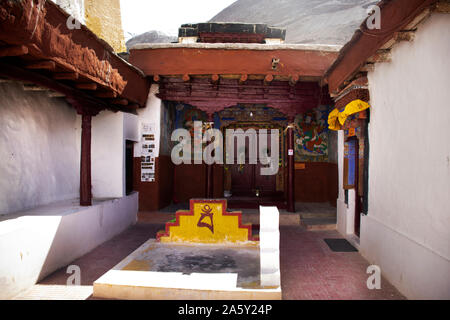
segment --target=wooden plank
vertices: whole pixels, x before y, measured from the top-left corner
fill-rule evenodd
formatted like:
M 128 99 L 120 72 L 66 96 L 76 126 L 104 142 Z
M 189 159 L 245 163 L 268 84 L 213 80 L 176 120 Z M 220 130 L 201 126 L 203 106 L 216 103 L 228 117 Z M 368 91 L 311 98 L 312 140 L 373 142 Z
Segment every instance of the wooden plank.
M 130 103 L 129 102 L 127 99 L 114 99 L 110 100 L 110 103 L 119 105 L 126 106 Z
M 97 84 L 93 83 L 78 83 L 80 84 L 76 84 L 76 88 L 79 89 L 85 90 L 96 91 L 98 87 Z
M 30 69 L 37 70 L 35 69 L 50 70 L 54 70 L 56 69 L 56 65 L 55 62 L 51 61 L 40 61 L 36 62 L 33 62 L 26 65 L 25 66 L 26 69 Z
M 76 80 L 79 78 L 79 74 L 75 72 L 65 72 L 63 73 L 55 73 L 53 76 L 54 79 L 59 80 Z
M 305 170 L 306 168 L 306 164 L 304 163 L 295 163 L 295 170 Z
M 188 74 L 192 76 L 209 74 L 232 75 L 264 75 L 270 72 L 275 76 L 299 74 L 321 78 L 325 72 L 335 60 L 338 55 L 336 51 L 305 50 L 287 49 L 268 50 L 236 49 L 181 48 L 175 47 L 161 48 L 132 50 L 130 56 L 130 62 L 141 70 L 148 76 L 158 75 L 163 76 Z M 281 62 L 276 70 L 272 70 L 271 63 L 275 55 Z
M 28 47 L 22 45 L 20 46 L 14 46 L 10 47 L 0 48 L 0 57 L 7 57 L 20 56 L 28 54 Z
M 107 91 L 109 92 L 104 91 L 106 92 L 96 92 L 95 95 L 96 97 L 101 98 L 115 98 L 117 97 L 117 93 L 112 91 Z

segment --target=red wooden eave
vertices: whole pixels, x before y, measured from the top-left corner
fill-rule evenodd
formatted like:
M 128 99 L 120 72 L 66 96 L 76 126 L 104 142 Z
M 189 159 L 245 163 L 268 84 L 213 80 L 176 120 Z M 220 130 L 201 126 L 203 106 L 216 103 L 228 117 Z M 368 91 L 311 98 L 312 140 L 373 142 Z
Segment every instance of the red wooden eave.
M 130 50 L 130 62 L 139 68 L 148 76 L 181 75 L 251 75 L 296 76 L 320 79 L 338 56 L 337 47 L 327 46 L 317 49 L 311 46 L 293 45 L 238 44 L 167 44 L 163 45 L 138 46 Z M 273 68 L 272 59 L 279 59 L 279 63 Z
M 343 83 L 350 79 L 366 62 L 371 57 L 387 42 L 392 39 L 395 33 L 402 30 L 427 8 L 437 2 L 436 0 L 395 0 L 391 1 L 383 0 L 376 5 L 381 9 L 381 29 L 368 30 L 366 20 L 362 23 L 359 30 L 357 30 L 352 39 L 342 49 L 339 56 L 335 62 L 326 73 L 325 78 L 328 84 L 330 94 L 334 95 L 338 93 L 345 84 Z
M 61 82 L 71 80 L 74 88 L 82 90 L 96 98 L 120 98 L 128 100 L 131 106 L 136 104 L 140 106 L 145 106 L 150 84 L 141 71 L 129 64 L 114 53 L 113 49 L 104 41 L 100 39 L 91 31 L 82 25 L 80 29 L 70 29 L 66 26 L 69 15 L 51 1 L 35 0 L 24 0 L 20 1 L 0 1 L 0 49 L 7 53 L 15 58 L 16 66 L 35 70 L 39 73 L 42 69 L 55 73 L 49 77 Z M 16 50 L 23 47 L 20 53 Z M 9 59 L 6 63 L 12 63 Z

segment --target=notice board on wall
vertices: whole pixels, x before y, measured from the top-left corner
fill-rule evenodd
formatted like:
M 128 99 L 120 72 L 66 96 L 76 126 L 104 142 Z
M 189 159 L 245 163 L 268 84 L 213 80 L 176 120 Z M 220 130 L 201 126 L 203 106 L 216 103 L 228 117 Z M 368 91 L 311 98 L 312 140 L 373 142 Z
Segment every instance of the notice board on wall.
M 142 123 L 141 140 L 142 140 L 141 159 L 141 182 L 155 182 L 155 156 L 156 142 L 155 135 L 156 131 L 155 128 L 155 124 L 149 123 Z

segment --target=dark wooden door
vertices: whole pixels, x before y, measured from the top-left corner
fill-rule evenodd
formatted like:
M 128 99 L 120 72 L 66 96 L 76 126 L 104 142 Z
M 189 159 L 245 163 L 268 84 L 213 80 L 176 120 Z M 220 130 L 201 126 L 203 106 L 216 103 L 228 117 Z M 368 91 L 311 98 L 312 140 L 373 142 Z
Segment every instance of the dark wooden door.
M 231 187 L 233 195 L 255 196 L 258 189 L 260 196 L 272 194 L 276 192 L 276 175 L 265 176 L 261 174 L 261 168 L 263 167 L 258 160 L 258 164 L 249 164 L 249 147 L 247 142 L 246 144 L 245 155 L 245 164 L 237 164 L 238 158 L 237 146 L 235 144 L 235 157 L 234 162 L 235 164 L 230 166 L 231 170 L 231 178 L 232 180 Z M 270 140 L 267 145 L 270 146 Z

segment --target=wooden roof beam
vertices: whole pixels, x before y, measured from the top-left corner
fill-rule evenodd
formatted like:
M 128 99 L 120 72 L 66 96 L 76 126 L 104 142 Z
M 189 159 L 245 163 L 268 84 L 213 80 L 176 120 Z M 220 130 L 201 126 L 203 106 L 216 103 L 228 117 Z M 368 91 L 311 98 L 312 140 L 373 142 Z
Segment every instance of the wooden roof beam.
M 99 86 L 95 83 L 78 83 L 77 85 L 76 83 L 76 88 L 79 89 L 83 90 L 96 91 L 98 87 Z
M 117 97 L 117 93 L 112 91 L 99 91 L 94 93 L 94 95 L 98 98 L 115 98 Z
M 1 48 L 0 49 L 0 57 L 7 57 L 22 56 L 28 54 L 28 47 L 24 46 L 25 45 L 21 45 L 19 46 L 12 46 Z
M 114 104 L 123 106 L 127 106 L 129 105 L 129 101 L 127 99 L 123 99 L 117 98 L 119 99 L 112 99 L 108 101 L 112 104 Z
M 56 69 L 56 63 L 52 61 L 48 60 L 44 61 L 42 61 L 32 62 L 25 65 L 26 70 L 27 69 L 38 70 L 50 70 L 52 71 Z
M 79 78 L 79 74 L 76 72 L 60 72 L 62 73 L 57 73 L 53 74 L 53 78 L 57 80 L 78 80 Z

